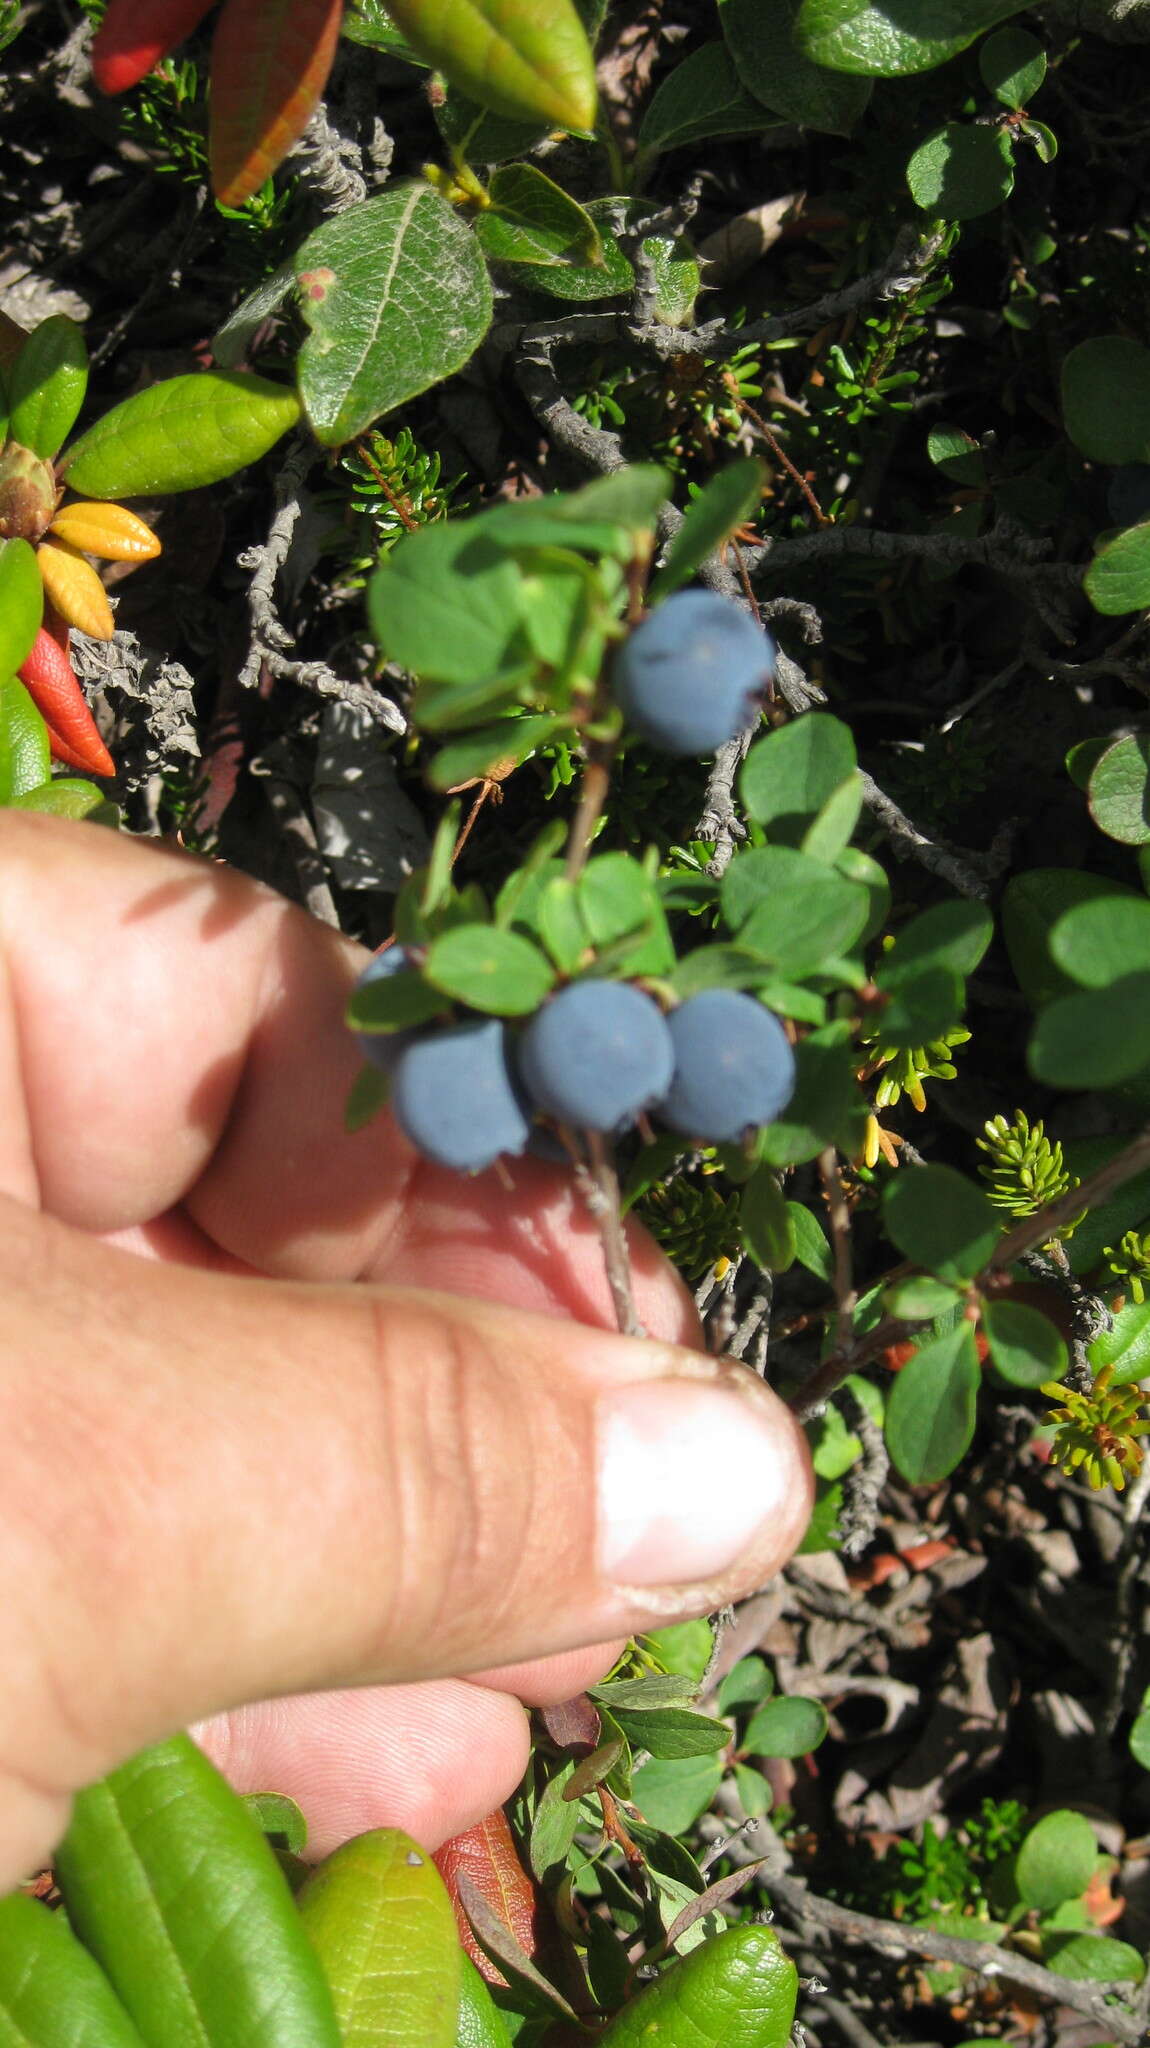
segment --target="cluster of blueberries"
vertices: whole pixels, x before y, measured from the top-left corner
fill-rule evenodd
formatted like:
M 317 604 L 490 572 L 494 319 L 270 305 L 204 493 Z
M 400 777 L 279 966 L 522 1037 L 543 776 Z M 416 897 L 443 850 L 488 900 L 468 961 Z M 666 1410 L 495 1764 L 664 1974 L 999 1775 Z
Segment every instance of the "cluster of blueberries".
M 422 1155 L 458 1171 L 480 1171 L 501 1155 L 554 1148 L 554 1125 L 608 1134 L 621 1133 L 650 1111 L 672 1129 L 702 1143 L 737 1142 L 748 1129 L 776 1119 L 794 1091 L 794 1055 L 780 1021 L 750 994 L 719 988 L 701 991 L 665 1015 L 650 995 L 630 983 L 589 978 L 565 985 L 518 1032 L 498 1018 L 474 1016 L 446 1026 L 419 1026 L 387 1034 L 356 1033 L 364 1057 L 390 1074 L 392 1113 Z M 747 612 L 715 592 L 692 588 L 672 594 L 633 630 L 617 651 L 611 674 L 612 695 L 630 726 L 651 744 L 671 754 L 701 756 L 714 751 L 754 722 L 774 671 L 776 651 L 772 638 Z M 391 945 L 369 964 L 362 982 L 399 972 L 410 964 L 402 946 Z
M 704 989 L 665 1015 L 650 995 L 631 983 L 586 978 L 570 983 L 550 998 L 518 1033 L 501 1019 L 475 1016 L 447 1026 L 421 1026 L 387 1034 L 356 1033 L 361 1052 L 390 1075 L 392 1112 L 405 1135 L 426 1158 L 460 1171 L 480 1171 L 501 1155 L 553 1149 L 548 1123 L 607 1134 L 621 1133 L 650 1111 L 665 1125 L 701 1143 L 737 1142 L 748 1129 L 774 1120 L 790 1100 L 796 1075 L 793 1051 L 780 1021 L 753 996 L 729 989 Z M 409 966 L 404 948 L 393 944 L 369 963 L 360 985 Z

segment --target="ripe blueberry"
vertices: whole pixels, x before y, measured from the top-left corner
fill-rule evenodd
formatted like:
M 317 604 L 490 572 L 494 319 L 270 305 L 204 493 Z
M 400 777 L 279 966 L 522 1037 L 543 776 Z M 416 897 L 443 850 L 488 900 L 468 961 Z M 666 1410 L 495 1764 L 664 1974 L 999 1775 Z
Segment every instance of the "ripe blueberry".
M 399 1053 L 417 1034 L 416 1026 L 398 1031 L 382 1033 L 352 1032 L 362 1058 L 388 1074 L 392 1072 Z M 358 989 L 384 978 L 388 978 L 404 970 L 409 965 L 404 947 L 394 944 L 386 947 L 372 959 L 362 973 L 356 985 Z
M 539 1010 L 524 1033 L 519 1046 L 519 1071 L 534 1103 L 553 1118 L 578 1128 L 607 1133 L 627 1128 L 643 1110 L 659 1102 L 671 1080 L 673 1058 L 666 1022 L 655 1001 L 630 984 L 588 979 L 568 985 Z
M 633 631 L 615 655 L 612 679 L 613 693 L 629 724 L 655 746 L 676 755 L 709 755 L 753 721 L 775 667 L 776 649 L 772 636 L 733 601 L 705 589 L 691 589 L 673 594 Z
M 1136 524 L 1150 517 L 1150 463 L 1130 463 L 1117 468 L 1110 481 L 1107 496 L 1107 507 L 1109 515 L 1116 525 L 1123 527 Z
M 442 1029 L 421 1029 L 399 1054 L 392 1074 L 391 1109 L 402 1131 L 427 1159 L 462 1172 L 483 1170 L 502 1153 L 523 1154 L 532 1128 L 512 1066 L 507 1028 L 500 1019 L 482 1017 Z
M 674 1077 L 659 1114 L 672 1128 L 692 1137 L 713 1143 L 736 1142 L 747 1128 L 773 1121 L 789 1101 L 795 1086 L 795 1062 L 791 1047 L 779 1020 L 751 995 L 728 989 L 710 989 L 689 998 L 666 1019 L 674 1051 Z

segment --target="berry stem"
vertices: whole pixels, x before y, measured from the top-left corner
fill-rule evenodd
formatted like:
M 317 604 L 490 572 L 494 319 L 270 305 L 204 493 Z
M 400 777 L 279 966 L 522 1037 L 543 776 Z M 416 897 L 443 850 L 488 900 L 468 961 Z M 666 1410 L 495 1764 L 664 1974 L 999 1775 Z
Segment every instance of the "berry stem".
M 629 1256 L 620 1209 L 619 1183 L 610 1144 L 600 1133 L 588 1131 L 584 1135 L 591 1163 L 589 1168 L 580 1162 L 576 1168 L 576 1178 L 587 1207 L 599 1231 L 606 1275 L 614 1307 L 618 1329 L 623 1335 L 642 1336 L 646 1333 L 638 1318 L 634 1302 Z
M 571 825 L 565 857 L 565 876 L 568 881 L 577 881 L 586 864 L 594 834 L 606 800 L 616 743 L 589 742 L 577 808 Z

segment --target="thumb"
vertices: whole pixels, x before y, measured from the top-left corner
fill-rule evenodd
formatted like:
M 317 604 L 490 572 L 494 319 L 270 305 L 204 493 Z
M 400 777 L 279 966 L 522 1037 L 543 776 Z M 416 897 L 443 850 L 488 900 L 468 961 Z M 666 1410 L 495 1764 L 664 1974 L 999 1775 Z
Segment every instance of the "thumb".
M 7 1339 L 0 1369 L 0 1433 L 9 1468 L 0 1500 L 0 1574 L 7 1593 L 5 1676 L 0 1699 L 0 1888 L 37 1864 L 66 1824 L 69 1796 L 142 1745 L 210 1712 L 271 1694 L 457 1674 L 606 1639 L 714 1607 L 761 1584 L 798 1541 L 810 1508 L 804 1443 L 788 1413 L 749 1370 L 668 1345 L 628 1339 L 485 1302 L 403 1289 L 301 1285 L 158 1266 L 5 1201 L 0 1248 Z

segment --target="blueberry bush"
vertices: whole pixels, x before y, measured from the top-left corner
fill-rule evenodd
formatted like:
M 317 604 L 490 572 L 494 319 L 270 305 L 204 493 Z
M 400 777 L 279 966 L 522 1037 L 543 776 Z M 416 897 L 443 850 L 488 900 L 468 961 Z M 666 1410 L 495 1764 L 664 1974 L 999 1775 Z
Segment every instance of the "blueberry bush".
M 435 1860 L 385 1830 L 310 1871 L 297 1814 L 270 1796 L 247 1813 L 184 1744 L 160 1745 L 85 1797 L 55 1873 L 68 1920 L 23 1895 L 0 1903 L 0 2032 L 31 2041 L 237 2040 L 273 1975 L 283 1995 L 272 2043 L 391 2041 L 371 1986 L 407 1973 L 420 2042 L 784 2047 L 796 2009 L 819 2044 L 1013 2038 L 1037 2009 L 1086 2048 L 1143 2040 L 1150 2020 L 1146 1601 L 1150 1330 L 1150 300 L 1145 170 L 1150 11 L 1140 0 L 537 0 L 55 1 L 0 11 L 3 200 L 14 260 L 0 272 L 0 801 L 183 843 L 260 875 L 372 951 L 347 1013 L 364 1061 L 346 1115 L 363 1145 L 401 1141 L 455 1172 L 515 1174 L 529 1153 L 569 1175 L 596 1223 L 619 1328 L 636 1331 L 623 1219 L 639 1217 L 694 1288 L 707 1343 L 764 1374 L 805 1420 L 819 1491 L 804 1550 L 775 1596 L 634 1643 L 601 1687 L 537 1718 L 531 1768 L 514 1802 Z M 143 1927 L 119 1853 L 160 1778 L 178 1793 L 146 1883 L 161 1910 Z M 225 1975 L 194 1975 L 206 1928 L 217 1930 Z

